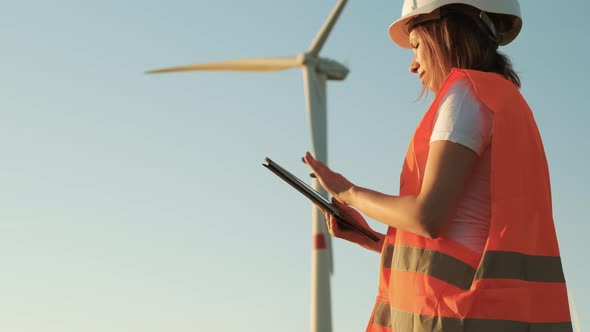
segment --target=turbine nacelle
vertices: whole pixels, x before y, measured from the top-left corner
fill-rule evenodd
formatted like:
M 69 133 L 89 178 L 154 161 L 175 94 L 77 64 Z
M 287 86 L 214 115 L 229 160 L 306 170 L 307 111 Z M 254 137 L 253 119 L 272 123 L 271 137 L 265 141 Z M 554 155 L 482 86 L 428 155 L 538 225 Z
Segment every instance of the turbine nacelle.
M 326 58 L 320 58 L 319 63 L 316 68 L 317 71 L 321 73 L 326 73 L 327 79 L 332 80 L 344 80 L 347 76 L 349 72 L 348 68 L 342 64 L 334 60 Z
M 348 76 L 349 70 L 346 66 L 334 60 L 328 58 L 320 57 L 316 57 L 309 53 L 304 53 L 297 56 L 297 62 L 298 62 L 305 66 L 308 65 L 312 66 L 317 74 L 325 74 L 328 80 L 343 80 Z

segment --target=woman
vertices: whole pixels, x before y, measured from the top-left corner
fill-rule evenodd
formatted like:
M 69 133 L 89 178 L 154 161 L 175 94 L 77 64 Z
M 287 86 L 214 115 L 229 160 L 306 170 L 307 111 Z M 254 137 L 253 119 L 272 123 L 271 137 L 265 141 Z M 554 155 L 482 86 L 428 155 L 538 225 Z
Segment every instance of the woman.
M 406 155 L 400 180 L 400 195 L 394 196 L 359 187 L 306 154 L 304 159 L 322 185 L 333 197 L 334 203 L 369 227 L 359 212 L 389 226 L 387 234 L 378 234 L 380 241 L 375 244 L 351 229 L 343 228 L 331 215 L 325 215 L 331 235 L 357 243 L 382 254 L 379 293 L 367 331 L 421 332 L 426 331 L 572 331 L 565 283 L 553 222 L 547 164 L 541 140 L 530 109 L 519 92 L 520 81 L 508 58 L 498 52 L 498 47 L 514 40 L 521 29 L 520 9 L 517 0 L 421 0 L 405 0 L 401 17 L 390 26 L 390 37 L 400 46 L 415 51 L 409 71 L 419 76 L 424 88 L 435 94 L 434 101 L 417 128 Z

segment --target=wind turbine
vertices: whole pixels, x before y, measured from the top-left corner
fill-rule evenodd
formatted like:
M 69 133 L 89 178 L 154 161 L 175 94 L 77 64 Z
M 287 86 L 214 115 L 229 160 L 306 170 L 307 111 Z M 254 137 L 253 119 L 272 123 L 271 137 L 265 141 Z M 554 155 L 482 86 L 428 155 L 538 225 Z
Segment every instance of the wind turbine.
M 348 68 L 339 62 L 318 56 L 343 9 L 348 0 L 339 0 L 317 35 L 306 52 L 294 57 L 245 59 L 199 64 L 195 64 L 155 70 L 147 71 L 148 74 L 192 71 L 211 71 L 216 70 L 227 71 L 270 72 L 300 67 L 303 71 L 305 95 L 309 124 L 311 131 L 312 151 L 316 159 L 327 163 L 327 107 L 326 80 L 344 80 L 349 72 Z M 311 279 L 311 315 L 310 319 L 312 332 L 326 332 L 332 330 L 330 277 L 333 269 L 331 242 L 322 212 L 312 205 L 312 231 L 313 241 Z M 327 195 L 317 180 L 313 178 L 311 186 L 327 198 Z

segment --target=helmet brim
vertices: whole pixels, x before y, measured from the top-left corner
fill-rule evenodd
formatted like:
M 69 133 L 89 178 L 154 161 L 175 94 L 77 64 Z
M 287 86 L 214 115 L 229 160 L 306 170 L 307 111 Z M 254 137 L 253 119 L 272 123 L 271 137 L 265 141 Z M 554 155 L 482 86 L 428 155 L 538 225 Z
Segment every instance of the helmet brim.
M 388 30 L 390 38 L 399 46 L 410 50 L 411 46 L 409 39 L 408 23 L 417 16 L 431 13 L 433 11 L 446 5 L 457 3 L 457 0 L 438 0 L 440 1 L 433 2 L 423 6 L 399 18 L 390 25 Z M 522 29 L 522 19 L 518 16 L 500 13 L 496 13 L 483 9 L 485 11 L 490 13 L 510 16 L 512 23 L 510 29 L 506 31 L 501 32 L 502 36 L 501 46 L 507 45 L 515 39 Z

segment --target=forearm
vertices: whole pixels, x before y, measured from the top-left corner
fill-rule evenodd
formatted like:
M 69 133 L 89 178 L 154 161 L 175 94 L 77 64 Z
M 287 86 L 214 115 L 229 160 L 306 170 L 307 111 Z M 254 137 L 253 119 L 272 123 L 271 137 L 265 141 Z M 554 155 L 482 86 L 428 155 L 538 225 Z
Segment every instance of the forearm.
M 346 199 L 347 203 L 357 209 L 365 215 L 373 219 L 381 222 L 389 226 L 406 231 L 412 232 L 419 235 L 429 237 L 435 237 L 435 232 L 430 225 L 435 224 L 429 221 L 434 217 L 427 214 L 428 209 L 418 196 L 398 196 L 388 195 L 369 189 L 355 186 L 349 192 Z
M 478 155 L 472 150 L 459 144 L 448 141 L 436 141 L 431 144 L 419 193 L 415 195 L 403 196 L 393 196 L 356 186 L 340 174 L 332 171 L 323 164 L 317 161 L 308 153 L 306 157 L 306 161 L 320 181 L 323 187 L 339 201 L 352 206 L 367 216 L 397 229 L 414 233 L 429 238 L 435 238 L 439 236 L 446 224 L 450 221 L 464 183 L 470 174 Z

